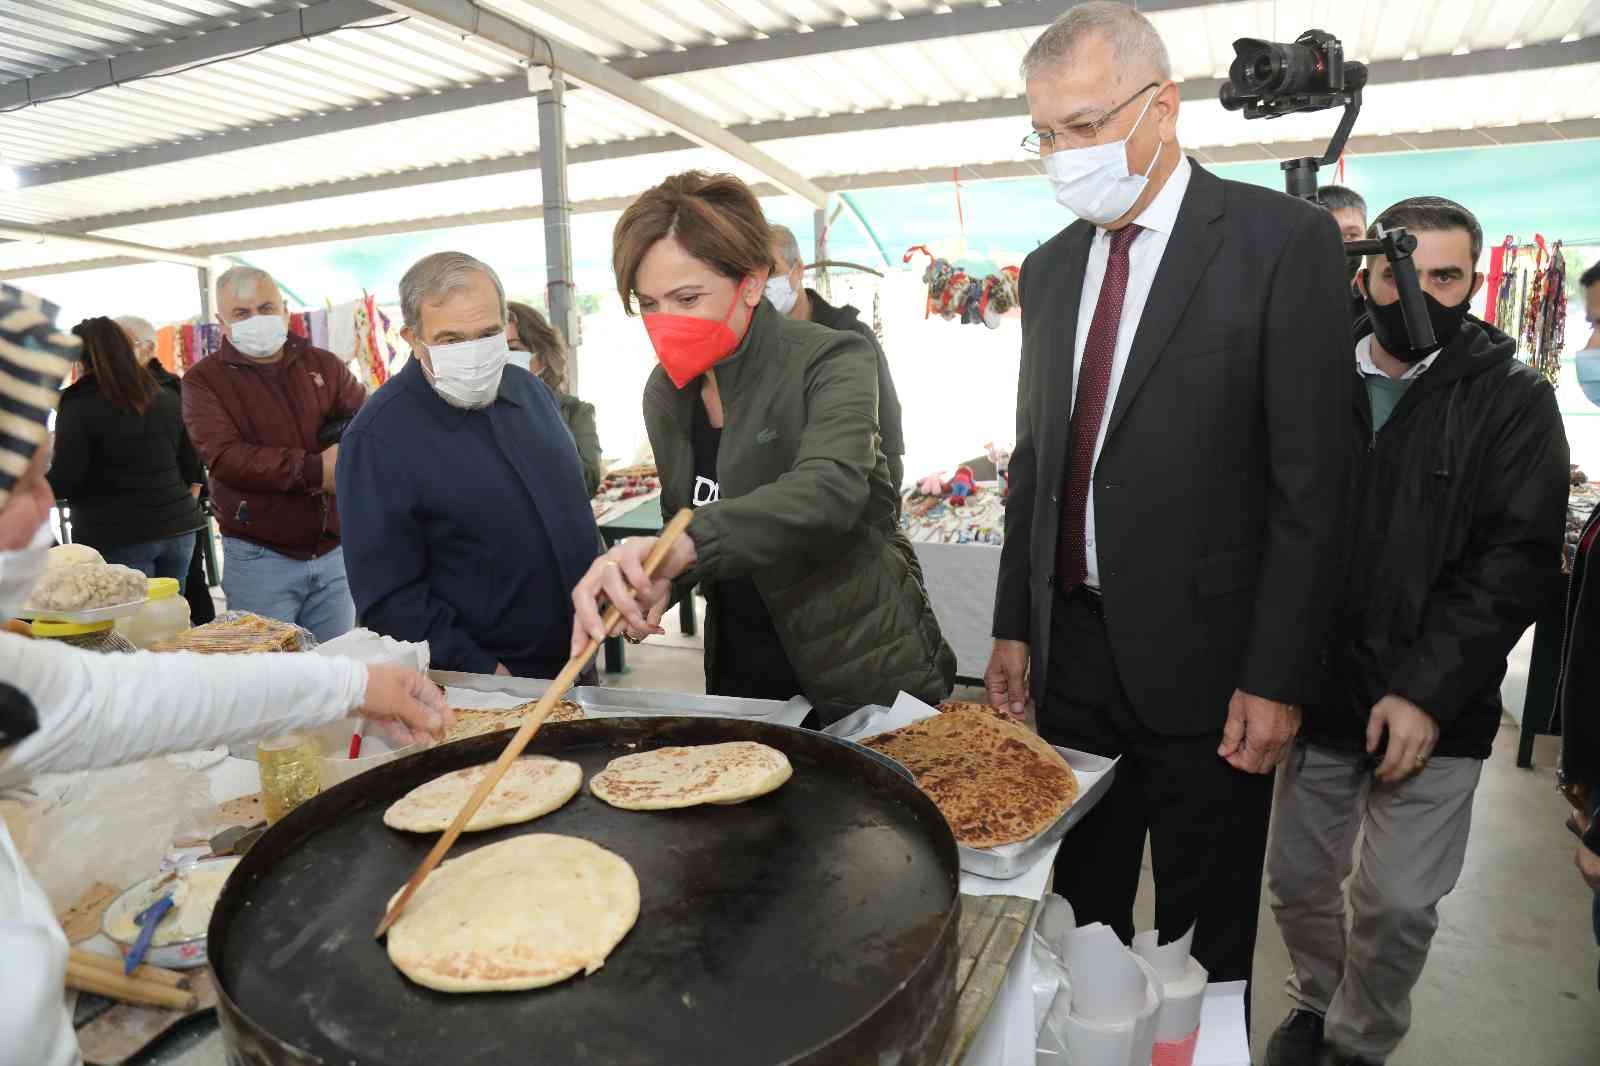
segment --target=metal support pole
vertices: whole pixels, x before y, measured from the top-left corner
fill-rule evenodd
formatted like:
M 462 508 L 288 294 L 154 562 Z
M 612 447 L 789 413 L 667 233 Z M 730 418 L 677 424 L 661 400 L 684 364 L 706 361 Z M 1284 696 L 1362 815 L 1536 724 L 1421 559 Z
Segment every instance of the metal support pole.
M 540 171 L 543 193 L 543 215 L 547 277 L 547 303 L 551 324 L 563 338 L 568 350 L 567 389 L 576 392 L 578 382 L 577 351 L 580 339 L 574 295 L 571 243 L 571 204 L 568 196 L 564 120 L 564 80 L 560 71 L 550 70 L 548 86 L 537 93 L 539 131 Z
M 829 222 L 828 212 L 823 208 L 817 208 L 814 212 L 814 263 L 821 263 L 827 260 L 827 231 Z M 826 270 L 819 270 L 814 275 L 814 282 L 818 292 L 825 300 L 831 300 L 832 296 Z
M 213 296 L 213 291 L 214 278 L 213 271 L 208 267 L 197 267 L 197 273 L 200 302 L 200 317 L 202 322 L 208 323 L 214 319 Z

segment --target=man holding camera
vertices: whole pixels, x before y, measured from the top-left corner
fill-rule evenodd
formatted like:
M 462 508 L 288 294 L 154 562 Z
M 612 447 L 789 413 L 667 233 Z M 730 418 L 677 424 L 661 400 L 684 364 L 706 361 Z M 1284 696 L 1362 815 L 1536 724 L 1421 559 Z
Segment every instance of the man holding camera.
M 1084 3 L 1071 8 L 1030 48 L 1023 71 L 1034 130 L 1026 143 L 1040 154 L 1059 201 L 1079 219 L 1028 257 L 1022 271 L 1023 343 L 1014 449 L 987 685 L 991 702 L 1020 714 L 1032 688 L 1042 736 L 1054 743 L 1122 758 L 1111 792 L 1069 834 L 1056 865 L 1056 883 L 1083 923 L 1102 921 L 1129 940 L 1146 836 L 1152 841 L 1157 926 L 1173 938 L 1196 924 L 1193 952 L 1215 980 L 1247 979 L 1251 972 L 1274 769 L 1286 754 L 1317 673 L 1336 585 L 1340 512 L 1348 462 L 1340 427 L 1352 393 L 1343 253 L 1331 215 L 1310 202 L 1215 177 L 1185 157 L 1177 140 L 1180 97 L 1161 38 L 1145 17 L 1122 3 Z
M 1377 218 L 1378 228 L 1404 227 L 1418 239 L 1413 257 L 1436 343 L 1413 348 L 1389 260 L 1375 255 L 1358 278 L 1369 312 L 1354 352 L 1359 389 L 1348 417 L 1347 446 L 1357 465 L 1346 513 L 1346 573 L 1325 693 L 1306 710 L 1303 737 L 1284 766 L 1267 867 L 1274 910 L 1294 967 L 1288 989 L 1297 1006 L 1269 1042 L 1268 1066 L 1332 1066 L 1383 1063 L 1410 1026 L 1410 997 L 1438 925 L 1437 904 L 1454 886 L 1463 866 L 1474 790 L 1498 729 L 1507 655 L 1557 588 L 1567 500 L 1568 448 L 1553 389 L 1539 374 L 1515 359 L 1515 341 L 1468 314 L 1469 301 L 1484 281 L 1474 269 L 1482 250 L 1482 230 L 1470 211 L 1446 199 L 1422 197 L 1400 201 Z M 1354 868 L 1348 929 L 1342 884 Z M 1359 864 L 1351 857 L 1360 834 Z

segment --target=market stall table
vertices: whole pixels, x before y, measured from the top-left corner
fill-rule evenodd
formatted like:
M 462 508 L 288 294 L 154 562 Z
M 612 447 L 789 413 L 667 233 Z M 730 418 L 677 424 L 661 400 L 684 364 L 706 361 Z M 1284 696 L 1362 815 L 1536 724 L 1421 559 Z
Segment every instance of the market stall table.
M 659 495 L 655 496 L 622 513 L 601 521 L 598 528 L 608 549 L 628 537 L 654 537 L 660 534 L 665 524 Z M 607 673 L 621 673 L 625 668 L 625 646 L 621 637 L 609 639 L 605 645 L 605 665 Z M 692 636 L 696 633 L 695 608 L 692 593 L 679 604 L 680 631 L 685 635 Z

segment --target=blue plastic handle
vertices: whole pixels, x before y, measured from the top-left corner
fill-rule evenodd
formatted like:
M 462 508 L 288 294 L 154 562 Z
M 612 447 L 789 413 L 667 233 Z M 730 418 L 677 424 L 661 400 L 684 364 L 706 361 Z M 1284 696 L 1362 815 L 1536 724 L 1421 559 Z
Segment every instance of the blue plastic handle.
M 173 905 L 171 893 L 163 896 L 137 915 L 135 921 L 140 927 L 140 933 L 131 950 L 125 959 L 124 974 L 129 976 L 139 966 L 148 950 L 154 931 Z

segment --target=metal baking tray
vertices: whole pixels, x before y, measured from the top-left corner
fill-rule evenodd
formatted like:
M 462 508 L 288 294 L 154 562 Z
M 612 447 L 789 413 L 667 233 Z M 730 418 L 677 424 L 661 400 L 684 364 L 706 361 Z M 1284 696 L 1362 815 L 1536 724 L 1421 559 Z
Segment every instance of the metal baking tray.
M 587 716 L 593 718 L 651 716 L 720 717 L 798 727 L 812 709 L 810 702 L 800 695 L 786 702 L 766 700 L 592 686 L 577 686 L 570 691 L 569 698 L 583 707 Z M 428 675 L 440 685 L 515 696 L 525 700 L 536 699 L 544 694 L 551 682 L 545 680 L 433 670 Z
M 1110 788 L 1118 760 L 1077 750 L 1053 745 L 1073 769 L 1079 780 L 1080 790 L 1072 805 L 1047 830 L 1028 840 L 991 849 L 980 849 L 958 844 L 961 869 L 965 872 L 993 879 L 1007 880 L 1024 874 L 1038 861 L 1042 853 L 1055 846 L 1099 801 Z M 878 732 L 867 733 L 872 719 L 887 712 L 887 708 L 869 705 L 823 730 L 840 738 L 856 742 Z M 907 779 L 915 779 L 910 772 L 896 762 L 896 766 Z

